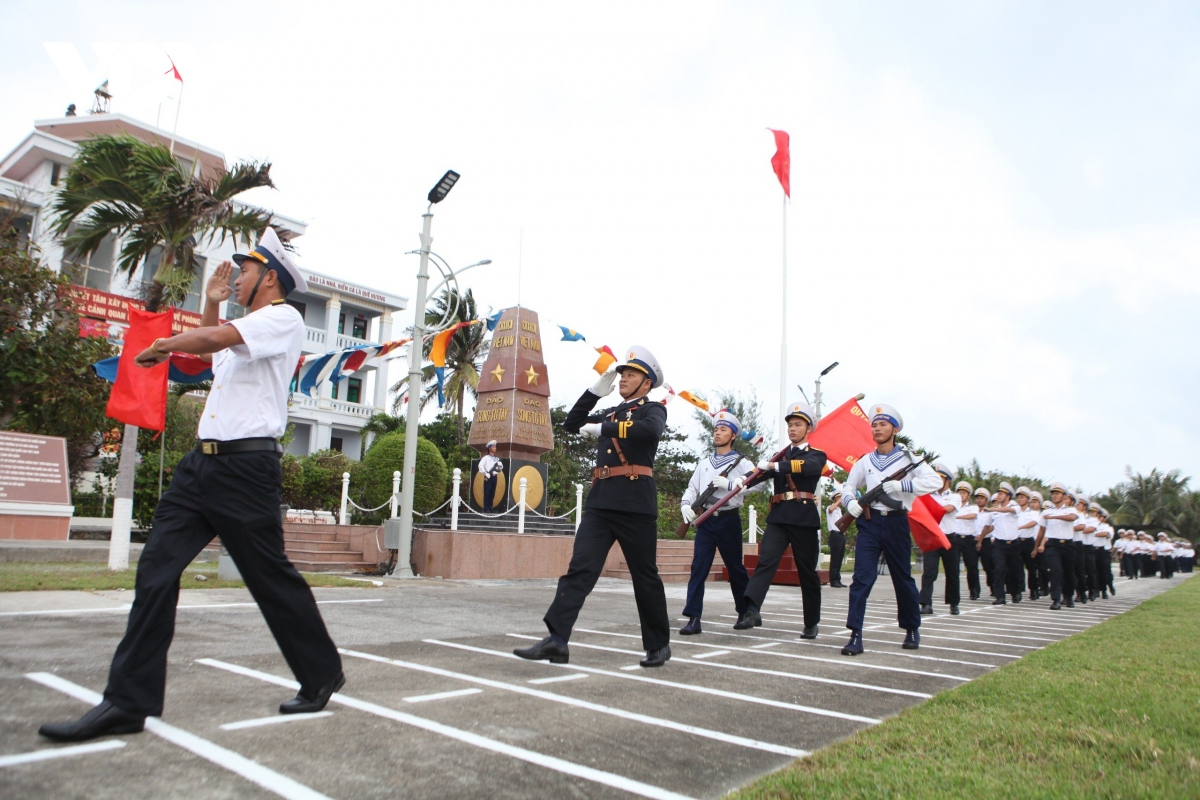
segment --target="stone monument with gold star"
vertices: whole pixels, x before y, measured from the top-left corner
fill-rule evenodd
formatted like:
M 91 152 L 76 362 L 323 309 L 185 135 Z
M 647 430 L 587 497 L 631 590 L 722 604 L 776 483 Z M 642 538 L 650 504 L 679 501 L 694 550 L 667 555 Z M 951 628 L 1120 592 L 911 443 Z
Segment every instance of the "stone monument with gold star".
M 490 351 L 482 371 L 477 391 L 478 400 L 467 443 L 483 454 L 489 441 L 497 441 L 497 455 L 505 466 L 499 476 L 494 499 L 494 512 L 499 513 L 518 505 L 520 477 L 526 478 L 526 501 L 529 508 L 545 514 L 547 469 L 539 460 L 541 454 L 554 448 L 550 418 L 548 373 L 543 358 L 538 316 L 535 312 L 519 306 L 503 310 L 493 332 Z M 469 502 L 476 510 L 483 510 L 483 477 L 478 471 L 478 460 L 472 460 Z

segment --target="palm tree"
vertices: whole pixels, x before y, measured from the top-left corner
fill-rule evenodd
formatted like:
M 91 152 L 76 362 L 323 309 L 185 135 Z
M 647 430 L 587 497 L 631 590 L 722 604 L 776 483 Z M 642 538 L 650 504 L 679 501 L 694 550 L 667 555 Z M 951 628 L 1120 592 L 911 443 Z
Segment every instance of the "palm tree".
M 1170 527 L 1172 512 L 1181 496 L 1186 490 L 1189 479 L 1182 477 L 1179 470 L 1160 472 L 1156 467 L 1146 475 L 1138 474 L 1127 468 L 1126 473 L 1128 480 L 1121 488 L 1122 503 L 1116 512 L 1117 522 L 1134 525 L 1139 528 Z
M 235 197 L 252 188 L 274 186 L 269 175 L 270 163 L 240 162 L 224 173 L 194 175 L 165 147 L 126 136 L 101 136 L 83 143 L 52 206 L 54 229 L 72 258 L 85 257 L 94 253 L 109 236 L 121 242 L 117 270 L 132 275 L 155 254 L 161 254 L 158 268 L 144 295 L 147 311 L 158 311 L 167 284 L 190 286 L 200 268 L 194 250 L 203 241 L 220 245 L 229 236 L 248 245 L 270 224 L 271 212 L 236 202 Z M 115 495 L 118 504 L 132 508 L 138 427 L 125 425 Z M 289 235 L 280 229 L 280 238 L 286 243 Z
M 482 367 L 490 348 L 485 327 L 471 324 L 455 332 L 448 343 L 446 351 L 446 375 L 443 392 L 446 400 L 454 410 L 457 423 L 457 443 L 461 445 L 465 436 L 464 423 L 465 402 L 468 395 L 476 399 Z M 478 319 L 476 303 L 471 289 L 460 295 L 453 289 L 447 289 L 432 301 L 432 308 L 426 311 L 425 325 L 433 325 L 442 321 L 449 309 L 454 311 L 449 320 L 451 324 Z M 422 390 L 419 402 L 422 409 L 438 394 L 435 370 L 431 364 L 422 368 Z M 391 387 L 397 397 L 392 410 L 398 414 L 408 382 L 406 375 Z M 423 356 L 428 357 L 432 344 L 432 337 L 423 344 Z

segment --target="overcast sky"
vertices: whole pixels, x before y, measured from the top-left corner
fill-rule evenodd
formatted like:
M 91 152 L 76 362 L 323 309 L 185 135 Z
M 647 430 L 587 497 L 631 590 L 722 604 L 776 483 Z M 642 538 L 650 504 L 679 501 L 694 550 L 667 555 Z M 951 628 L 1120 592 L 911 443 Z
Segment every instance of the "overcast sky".
M 464 176 L 434 217 L 434 249 L 455 265 L 493 259 L 464 278 L 485 308 L 522 304 L 617 351 L 637 342 L 654 350 L 676 390 L 754 389 L 774 414 L 779 394 L 781 191 L 770 168 L 772 126 L 792 133 L 792 204 L 788 210 L 789 400 L 832 360 L 842 364 L 823 384 L 833 405 L 858 392 L 900 408 L 909 434 L 951 462 L 1033 473 L 1098 491 L 1122 479 L 1124 469 L 1176 468 L 1200 476 L 1200 438 L 1187 414 L 1199 388 L 1195 348 L 1200 287 L 1200 7 L 1193 3 L 517 2 L 490 3 L 10 2 L 0 57 L 0 150 L 14 146 L 37 119 L 61 115 L 68 102 L 87 109 L 94 86 L 110 77 L 114 110 L 171 128 L 179 89 L 160 74 L 170 52 L 186 81 L 178 132 L 238 159 L 270 159 L 278 190 L 253 199 L 310 224 L 298 245 L 303 266 L 409 296 L 415 294 L 416 248 L 425 193 L 448 167 Z M 595 377 L 587 345 L 556 342 L 543 338 L 555 400 L 570 403 Z M 690 427 L 688 406 L 674 402 L 671 422 Z

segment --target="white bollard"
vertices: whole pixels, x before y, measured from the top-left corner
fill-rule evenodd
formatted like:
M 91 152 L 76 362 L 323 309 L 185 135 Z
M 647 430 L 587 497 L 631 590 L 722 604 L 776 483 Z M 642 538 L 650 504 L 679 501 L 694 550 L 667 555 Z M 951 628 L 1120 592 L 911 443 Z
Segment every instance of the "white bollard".
M 582 483 L 576 483 L 576 498 L 575 521 L 575 530 L 577 533 L 581 520 L 583 496 L 583 490 L 584 488 Z
M 749 544 L 756 544 L 757 535 L 757 513 L 754 505 L 749 505 Z
M 400 486 L 401 472 L 397 470 L 393 472 L 393 490 L 391 500 L 391 518 L 396 518 L 398 515 L 398 506 L 400 494 Z
M 519 482 L 519 504 L 518 527 L 518 533 L 524 533 L 525 527 L 526 496 L 527 486 L 527 479 L 522 477 Z
M 451 505 L 451 530 L 458 530 L 459 507 L 461 499 L 460 493 L 462 478 L 462 470 L 456 467 L 453 471 L 453 479 Z
M 344 472 L 342 479 L 342 490 L 339 520 L 339 524 L 344 525 L 348 525 L 348 491 L 350 479 L 350 472 Z

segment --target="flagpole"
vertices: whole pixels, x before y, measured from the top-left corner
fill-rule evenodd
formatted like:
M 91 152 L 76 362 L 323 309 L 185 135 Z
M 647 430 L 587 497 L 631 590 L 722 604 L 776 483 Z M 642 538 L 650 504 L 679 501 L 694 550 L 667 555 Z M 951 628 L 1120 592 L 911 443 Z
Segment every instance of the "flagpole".
M 781 443 L 787 440 L 787 426 L 785 418 L 787 403 L 787 198 L 786 193 L 783 197 L 782 220 L 782 298 L 781 343 L 780 390 L 779 403 L 780 411 L 779 422 L 779 439 Z
M 177 106 L 170 146 L 170 153 L 173 157 L 180 111 L 184 89 L 184 85 L 182 80 L 180 80 L 180 94 Z M 198 161 L 199 154 L 197 150 L 196 156 Z

